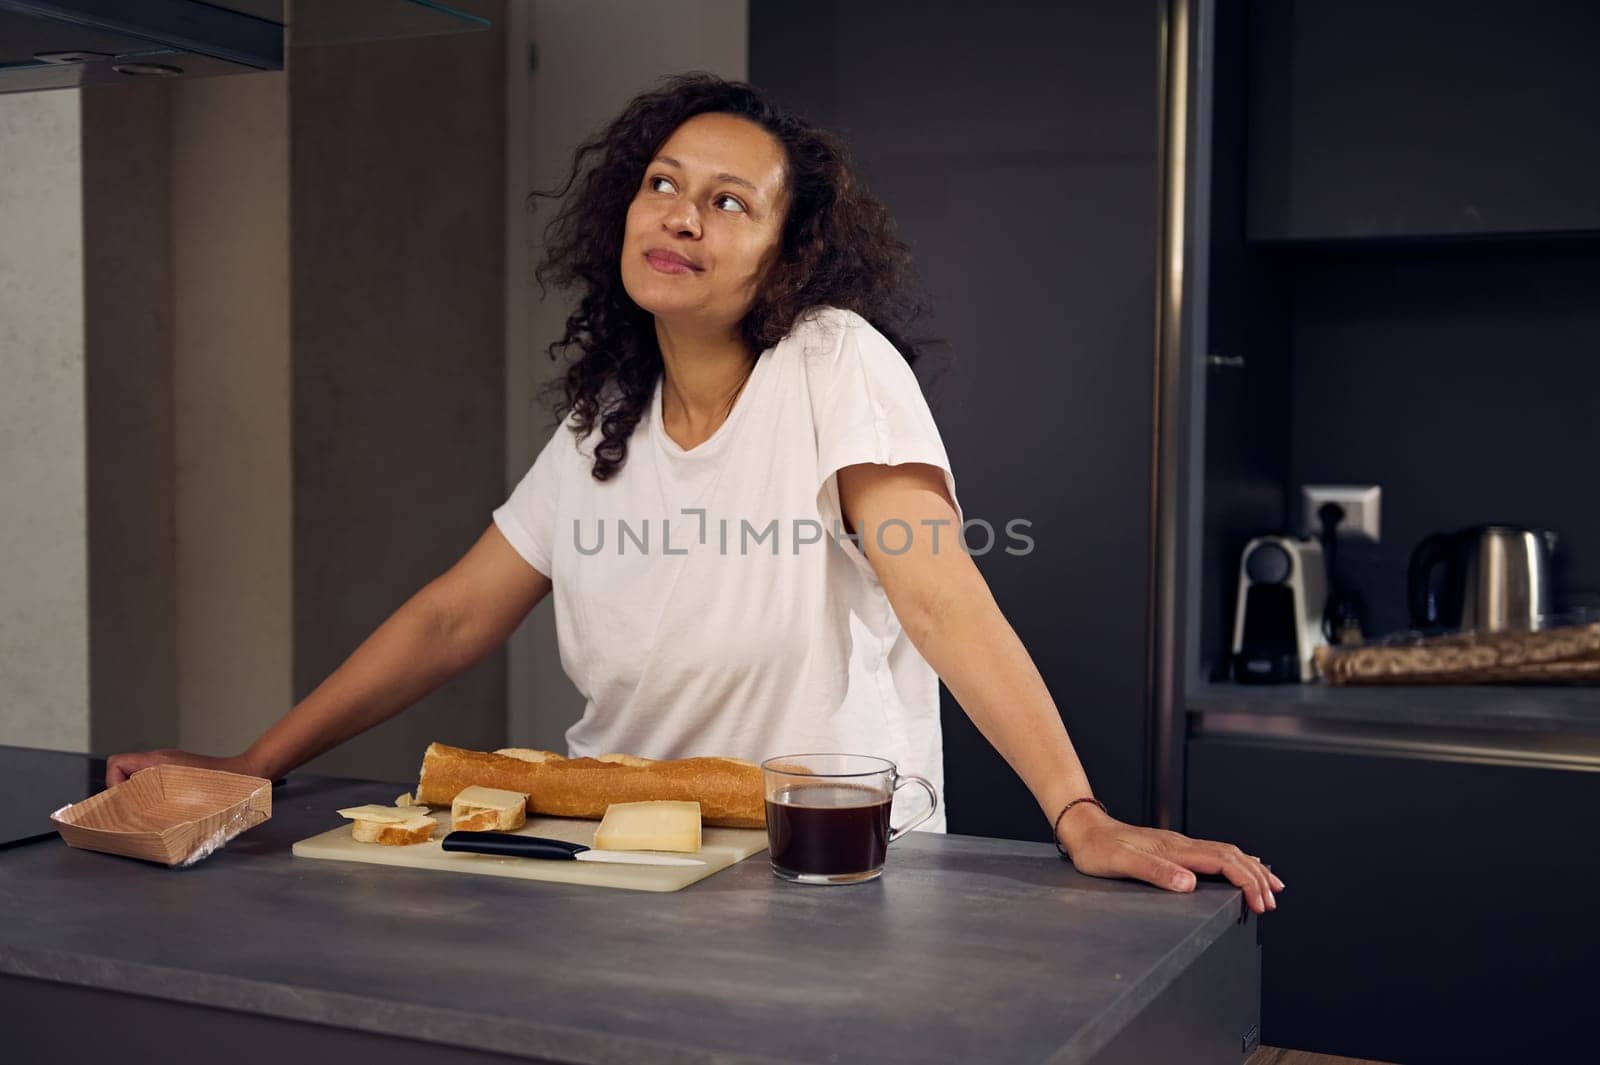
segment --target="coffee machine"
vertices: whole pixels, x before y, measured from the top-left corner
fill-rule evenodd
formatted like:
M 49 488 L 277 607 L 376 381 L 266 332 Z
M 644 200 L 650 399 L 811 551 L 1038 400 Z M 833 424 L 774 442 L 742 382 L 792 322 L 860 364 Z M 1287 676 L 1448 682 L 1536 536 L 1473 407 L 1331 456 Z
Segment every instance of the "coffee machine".
M 1308 682 L 1316 676 L 1313 655 L 1316 648 L 1325 643 L 1323 618 L 1326 596 L 1326 571 L 1322 547 L 1316 540 L 1274 535 L 1250 539 L 1241 556 L 1231 658 L 1231 674 L 1240 683 Z

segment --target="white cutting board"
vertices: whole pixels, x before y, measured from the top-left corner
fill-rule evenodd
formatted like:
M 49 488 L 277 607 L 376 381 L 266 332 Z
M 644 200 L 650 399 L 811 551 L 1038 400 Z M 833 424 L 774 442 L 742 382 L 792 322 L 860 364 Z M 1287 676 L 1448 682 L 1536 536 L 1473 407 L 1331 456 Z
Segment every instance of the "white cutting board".
M 438 826 L 429 842 L 390 846 L 354 841 L 351 821 L 293 844 L 292 853 L 298 857 L 346 861 L 657 892 L 674 892 L 768 848 L 766 830 L 704 826 L 700 852 L 676 856 L 704 859 L 704 866 L 649 866 L 512 857 L 443 851 L 439 842 L 449 830 L 450 810 L 445 806 L 429 812 Z M 552 838 L 592 846 L 599 821 L 563 818 L 529 817 L 525 826 L 514 834 Z

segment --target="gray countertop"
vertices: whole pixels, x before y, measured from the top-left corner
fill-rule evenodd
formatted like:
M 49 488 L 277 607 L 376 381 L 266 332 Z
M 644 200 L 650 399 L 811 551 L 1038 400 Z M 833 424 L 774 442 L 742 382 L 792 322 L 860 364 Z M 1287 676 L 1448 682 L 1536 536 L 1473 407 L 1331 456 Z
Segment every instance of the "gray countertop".
M 678 893 L 658 894 L 293 858 L 291 842 L 337 825 L 336 807 L 391 800 L 405 786 L 296 775 L 274 792 L 273 818 L 191 868 L 179 870 L 68 848 L 57 837 L 0 850 L 0 972 L 492 1051 L 583 1062 L 754 1063 L 839 1061 L 1072 1063 L 1087 1060 L 1241 917 L 1241 895 L 1225 884 L 1205 882 L 1189 896 L 1079 875 L 1046 844 L 916 832 L 896 843 L 879 881 L 843 887 L 792 886 L 771 876 L 765 852 Z

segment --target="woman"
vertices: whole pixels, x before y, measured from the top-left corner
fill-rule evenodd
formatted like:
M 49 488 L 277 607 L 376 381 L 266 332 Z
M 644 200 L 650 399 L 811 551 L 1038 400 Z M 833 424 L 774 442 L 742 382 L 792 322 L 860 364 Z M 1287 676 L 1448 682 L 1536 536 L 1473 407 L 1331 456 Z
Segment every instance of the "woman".
M 277 776 L 387 718 L 491 653 L 553 589 L 562 666 L 589 702 L 567 738 L 572 757 L 618 751 L 660 758 L 718 754 L 754 759 L 814 749 L 886 754 L 905 771 L 943 782 L 937 698 L 939 678 L 1033 793 L 1063 852 L 1085 874 L 1135 877 L 1174 891 L 1193 890 L 1196 872 L 1225 874 L 1258 913 L 1274 907 L 1281 880 L 1237 847 L 1119 823 L 1098 805 L 1047 689 L 958 538 L 962 519 L 948 457 L 909 364 L 918 352 L 897 330 L 914 309 L 903 293 L 909 260 L 882 207 L 858 185 L 838 140 L 777 109 L 752 87 L 694 73 L 639 97 L 575 159 L 563 196 L 583 174 L 578 194 L 551 223 L 541 278 L 579 289 L 581 300 L 556 348 L 577 347 L 556 411 L 566 417 L 474 548 L 395 613 L 327 679 L 239 756 L 218 759 L 170 749 L 111 758 L 108 785 L 154 762 L 175 761 Z M 943 805 L 925 828 L 943 830 Z

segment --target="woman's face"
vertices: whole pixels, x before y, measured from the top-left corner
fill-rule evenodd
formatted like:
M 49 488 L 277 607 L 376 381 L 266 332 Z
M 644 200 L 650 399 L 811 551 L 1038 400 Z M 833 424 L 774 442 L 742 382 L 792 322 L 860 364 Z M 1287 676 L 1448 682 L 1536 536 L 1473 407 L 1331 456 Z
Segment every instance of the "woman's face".
M 780 143 L 756 123 L 728 114 L 708 113 L 692 117 L 675 130 L 648 165 L 627 214 L 620 275 L 628 295 L 642 308 L 667 322 L 693 326 L 697 330 L 731 328 L 746 316 L 766 270 L 776 256 L 786 203 L 784 187 L 785 159 Z

